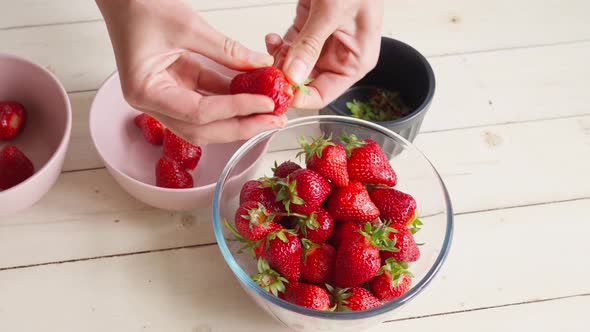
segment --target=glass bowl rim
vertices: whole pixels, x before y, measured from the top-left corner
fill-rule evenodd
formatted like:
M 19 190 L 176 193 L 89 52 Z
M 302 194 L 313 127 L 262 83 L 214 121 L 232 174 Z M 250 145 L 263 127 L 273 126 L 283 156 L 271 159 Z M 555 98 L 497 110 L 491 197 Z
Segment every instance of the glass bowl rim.
M 425 288 L 439 271 L 449 252 L 453 234 L 453 211 L 448 191 L 439 173 L 426 156 L 414 145 L 396 133 L 382 126 L 365 120 L 335 115 L 316 115 L 303 117 L 288 121 L 285 127 L 260 133 L 247 141 L 236 151 L 226 165 L 217 182 L 213 196 L 212 208 L 213 226 L 216 240 L 219 248 L 226 262 L 238 280 L 266 300 L 284 309 L 312 317 L 335 320 L 354 320 L 373 317 L 394 310 L 411 300 Z M 231 169 L 243 154 L 262 140 L 280 131 L 306 124 L 316 124 L 326 121 L 363 126 L 400 141 L 420 154 L 427 162 L 434 172 L 443 192 L 446 208 L 446 227 L 444 239 L 440 252 L 423 279 L 402 296 L 394 300 L 377 307 L 362 311 L 340 312 L 321 311 L 299 306 L 278 298 L 258 286 L 240 266 L 236 261 L 227 244 L 223 234 L 223 223 L 219 213 L 221 188 Z

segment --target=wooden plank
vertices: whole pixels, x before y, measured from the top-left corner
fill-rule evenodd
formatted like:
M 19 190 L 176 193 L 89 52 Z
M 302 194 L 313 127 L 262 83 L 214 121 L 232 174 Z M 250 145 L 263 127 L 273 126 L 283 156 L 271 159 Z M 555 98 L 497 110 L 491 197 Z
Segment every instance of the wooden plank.
M 0 29 L 30 26 L 33 25 L 42 25 L 68 23 L 103 19 L 94 1 L 79 1 L 73 2 L 66 0 L 54 0 L 50 1 L 42 0 L 24 0 L 26 1 L 8 2 L 3 5 L 3 9 L 0 24 Z M 190 0 L 185 2 L 191 3 L 194 9 L 201 11 L 210 11 L 228 9 L 239 7 L 246 7 L 268 5 L 273 5 L 285 3 L 292 3 L 295 1 L 289 0 L 218 0 L 214 1 L 198 0 Z
M 516 124 L 424 134 L 418 138 L 417 144 L 435 164 L 449 188 L 455 212 L 465 212 L 590 197 L 590 173 L 590 160 L 579 156 L 590 155 L 590 116 L 585 117 Z M 0 267 L 12 266 L 157 249 L 214 242 L 210 227 L 209 210 L 201 210 L 191 214 L 171 214 L 151 209 L 128 196 L 114 181 L 105 169 L 63 174 L 55 188 L 37 205 L 13 216 L 0 218 L 0 252 L 11 252 L 15 255 L 0 255 Z M 185 218 L 195 218 L 194 227 L 186 228 L 181 224 Z M 412 177 L 405 169 L 406 179 Z M 143 241 L 148 236 L 154 241 Z
M 485 53 L 431 58 L 432 63 L 437 75 L 438 86 L 434 101 L 425 119 L 422 131 L 435 131 L 512 122 L 581 115 L 590 113 L 587 102 L 587 84 L 583 77 L 590 77 L 590 66 L 585 65 L 590 55 L 590 42 L 573 45 L 567 45 Z M 102 167 L 102 162 L 95 152 L 88 130 L 88 111 L 95 92 L 70 93 L 74 116 L 73 130 L 70 147 L 65 166 L 65 170 L 75 170 Z M 317 114 L 317 112 L 291 110 L 288 117 L 293 118 Z M 496 69 L 498 62 L 502 64 L 503 70 Z
M 8 331 L 31 331 L 43 329 L 66 331 L 137 331 L 145 328 L 154 331 L 217 331 L 236 330 L 245 331 L 281 329 L 248 299 L 231 274 L 216 245 L 196 248 L 176 250 L 0 271 L 0 329 Z M 467 310 L 567 296 L 590 293 L 590 287 L 587 282 L 590 272 L 585 264 L 580 264 L 579 254 L 590 250 L 586 235 L 590 229 L 586 218 L 590 210 L 590 200 L 586 200 L 462 215 L 458 216 L 452 251 L 442 271 L 427 289 L 399 312 L 395 319 Z M 469 316 L 507 319 L 506 323 L 493 323 L 499 327 L 512 322 L 518 326 L 533 323 L 515 313 L 535 314 L 538 320 L 547 319 L 547 324 L 555 324 L 551 319 L 573 318 L 567 325 L 577 332 L 583 310 L 559 310 L 560 315 L 547 315 L 541 308 L 547 304 L 531 304 L 530 307 L 510 307 L 487 314 L 483 311 L 446 316 L 456 321 L 447 326 L 468 322 L 464 328 L 477 324 L 478 320 Z M 422 330 L 431 325 L 420 319 L 393 323 L 386 328 L 417 325 Z M 567 277 L 557 276 L 543 268 L 556 262 L 567 267 Z M 587 298 L 563 300 L 586 305 Z M 565 241 L 557 249 L 551 246 L 561 240 Z M 571 308 L 563 303 L 550 308 Z M 567 215 L 567 227 L 563 227 L 563 217 Z M 428 318 L 437 323 L 442 317 Z
M 384 34 L 394 36 L 410 43 L 427 55 L 431 55 L 512 47 L 543 43 L 556 43 L 590 38 L 590 25 L 586 24 L 584 13 L 588 11 L 589 2 L 581 0 L 572 1 L 565 7 L 558 0 L 546 1 L 542 7 L 532 0 L 521 1 L 516 5 L 510 1 L 491 1 L 485 5 L 466 0 L 436 1 L 425 8 L 409 1 L 400 1 L 388 4 L 385 11 Z M 75 91 L 95 89 L 115 68 L 112 52 L 106 29 L 102 20 L 69 24 L 0 30 L 0 38 L 3 42 L 2 51 L 28 57 L 56 72 L 69 91 Z M 234 38 L 255 49 L 264 50 L 264 35 L 269 32 L 282 32 L 288 27 L 295 12 L 293 3 L 277 6 L 267 6 L 207 12 L 203 14 L 212 24 Z M 84 1 L 75 6 L 94 5 L 92 1 Z M 10 17 L 20 17 L 10 11 L 2 11 Z M 11 2 L 16 6 L 24 5 L 20 2 Z M 498 24 L 498 17 L 502 17 L 502 24 Z M 460 23 L 452 23 L 457 17 Z M 523 17 L 522 12 L 528 13 Z

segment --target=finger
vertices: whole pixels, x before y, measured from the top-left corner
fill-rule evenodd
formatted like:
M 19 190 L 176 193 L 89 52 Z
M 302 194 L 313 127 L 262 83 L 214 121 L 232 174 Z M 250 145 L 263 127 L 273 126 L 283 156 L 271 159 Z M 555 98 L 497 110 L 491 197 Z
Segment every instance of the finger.
M 203 96 L 196 92 L 179 86 L 161 86 L 155 85 L 148 93 L 149 98 L 147 108 L 184 122 L 200 125 L 221 119 L 237 116 L 241 116 L 258 113 L 265 113 L 272 112 L 274 108 L 274 102 L 266 96 L 245 94 L 233 95 Z
M 336 29 L 336 24 L 329 14 L 325 14 L 328 9 L 321 7 L 316 10 L 312 10 L 306 22 L 299 33 L 294 40 L 285 59 L 283 70 L 289 79 L 296 84 L 301 84 L 306 80 L 320 55 L 325 42 Z
M 206 67 L 201 64 L 197 55 L 188 53 L 181 57 L 169 68 L 169 72 L 179 84 L 191 90 L 205 91 L 216 94 L 229 94 L 229 86 L 232 79 L 212 69 Z
M 334 73 L 322 73 L 317 77 L 308 86 L 308 94 L 298 91 L 296 93 L 292 103 L 292 107 L 300 109 L 319 109 L 327 105 L 348 89 L 353 84 L 357 81 L 356 77 L 347 76 Z
M 203 55 L 215 61 L 232 69 L 241 70 L 248 70 L 260 67 L 273 65 L 274 58 L 268 54 L 252 51 L 234 40 L 220 33 L 203 20 L 199 19 L 194 25 L 194 32 L 187 44 L 187 48 L 195 52 Z
M 270 33 L 265 36 L 265 40 L 266 48 L 268 53 L 274 56 L 280 49 L 283 43 L 282 39 L 278 34 L 274 33 Z

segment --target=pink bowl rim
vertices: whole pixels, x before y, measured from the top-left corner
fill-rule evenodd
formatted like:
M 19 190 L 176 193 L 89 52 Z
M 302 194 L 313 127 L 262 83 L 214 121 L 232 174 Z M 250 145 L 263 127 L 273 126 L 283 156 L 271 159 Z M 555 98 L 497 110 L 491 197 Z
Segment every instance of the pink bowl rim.
M 123 172 L 107 161 L 97 143 L 93 129 L 92 122 L 94 112 L 97 112 L 96 108 L 96 103 L 99 95 L 105 86 L 118 77 L 118 71 L 115 71 L 107 77 L 100 86 L 91 104 L 89 115 L 89 126 L 91 139 L 100 157 L 105 164 L 107 169 L 115 172 L 126 179 L 139 186 L 146 189 L 157 190 L 162 192 L 177 193 L 191 193 L 210 190 L 213 191 L 216 185 L 216 181 L 203 186 L 198 186 L 191 188 L 173 189 L 160 187 L 143 182 L 136 179 Z
M 66 127 L 63 133 L 58 147 L 52 154 L 50 158 L 46 161 L 42 167 L 35 171 L 33 175 L 26 180 L 11 188 L 1 191 L 0 195 L 2 195 L 18 189 L 37 178 L 52 164 L 56 163 L 59 156 L 65 153 L 70 140 L 72 125 L 72 114 L 71 103 L 67 92 L 55 74 L 44 67 L 26 58 L 6 53 L 0 53 L 0 60 L 5 60 L 20 62 L 41 70 L 44 74 L 48 75 L 57 86 L 61 96 L 65 102 L 66 108 Z

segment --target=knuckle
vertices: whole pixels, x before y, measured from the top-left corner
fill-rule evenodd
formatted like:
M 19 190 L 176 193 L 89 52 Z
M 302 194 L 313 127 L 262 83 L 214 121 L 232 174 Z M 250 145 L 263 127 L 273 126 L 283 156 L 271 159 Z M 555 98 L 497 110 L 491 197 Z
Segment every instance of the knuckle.
M 140 108 L 143 106 L 145 98 L 147 94 L 144 86 L 137 84 L 125 84 L 123 87 L 123 93 L 125 99 L 129 105 L 135 108 Z
M 242 53 L 241 51 L 242 47 L 238 42 L 228 37 L 225 37 L 223 45 L 223 51 L 225 55 L 231 58 L 235 58 L 238 59 L 241 57 Z
M 322 44 L 318 38 L 314 36 L 310 35 L 306 35 L 301 37 L 300 43 L 302 51 L 304 51 L 307 55 L 311 57 L 315 57 L 319 56 L 320 53 L 322 48 Z

